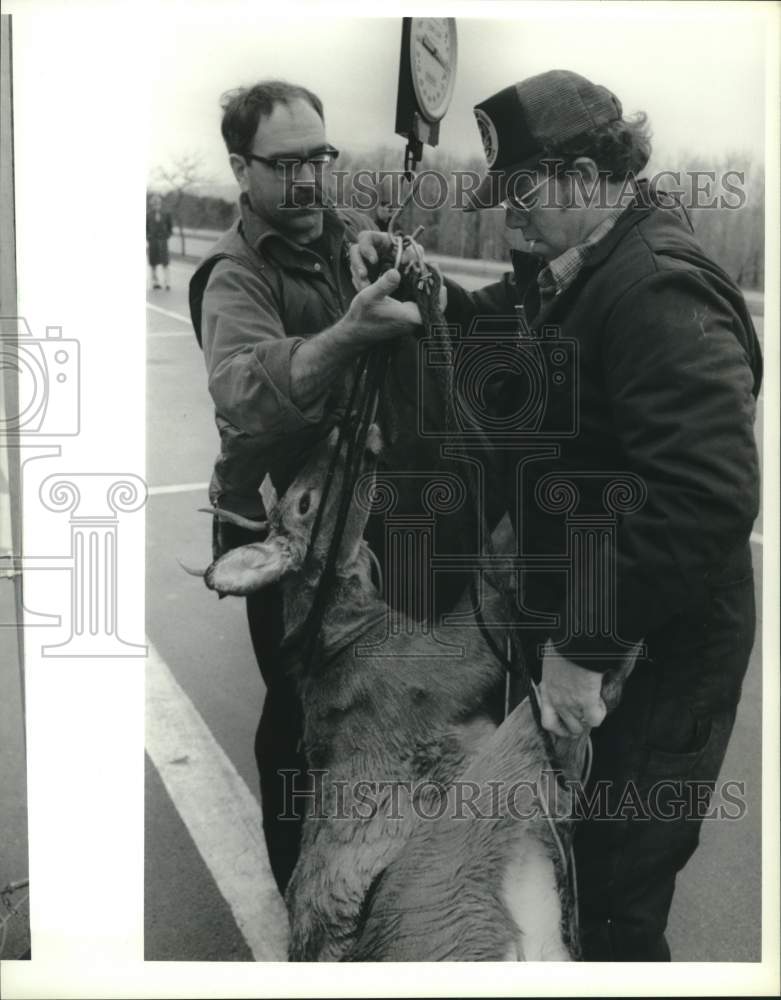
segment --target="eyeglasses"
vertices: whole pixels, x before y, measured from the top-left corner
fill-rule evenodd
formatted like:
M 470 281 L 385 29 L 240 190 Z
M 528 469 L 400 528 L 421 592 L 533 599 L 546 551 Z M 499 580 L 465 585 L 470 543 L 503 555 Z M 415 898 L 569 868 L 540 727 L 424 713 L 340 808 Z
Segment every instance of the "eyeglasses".
M 501 203 L 501 207 L 506 209 L 510 208 L 527 212 L 532 210 L 539 203 L 539 195 L 533 197 L 550 179 L 550 173 L 535 185 L 520 198 L 512 194 L 508 194 L 505 200 Z
M 245 154 L 245 159 L 250 161 L 255 160 L 271 168 L 279 178 L 294 178 L 305 165 L 311 165 L 316 173 L 334 161 L 339 155 L 339 151 L 333 147 L 328 146 L 317 150 L 305 156 L 289 156 L 269 158 L 252 153 Z

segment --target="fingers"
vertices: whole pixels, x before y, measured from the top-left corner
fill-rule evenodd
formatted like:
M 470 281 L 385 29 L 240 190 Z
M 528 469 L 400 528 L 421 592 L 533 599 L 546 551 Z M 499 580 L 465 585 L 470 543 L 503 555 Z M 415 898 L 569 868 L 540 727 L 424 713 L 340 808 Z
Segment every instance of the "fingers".
M 423 321 L 418 306 L 414 301 L 396 303 L 394 299 L 394 306 L 399 306 L 399 316 L 407 323 L 412 326 L 417 326 L 422 325 Z
M 546 730 L 565 738 L 573 738 L 581 735 L 588 730 L 599 726 L 604 719 L 607 711 L 604 702 L 600 699 L 587 703 L 581 703 L 574 701 L 559 701 L 551 697 L 544 684 L 540 686 L 541 716 L 542 725 Z
M 600 696 L 597 702 L 586 707 L 584 711 L 584 720 L 590 728 L 596 728 L 601 725 L 605 718 L 607 713 L 607 706 Z
M 353 283 L 356 289 L 360 291 L 371 283 L 370 278 L 370 270 L 376 267 L 379 261 L 379 250 L 390 248 L 391 240 L 387 234 L 373 231 L 364 231 L 359 234 L 357 242 L 351 245 L 349 249 L 350 264 Z
M 370 284 L 366 263 L 364 263 L 365 259 L 358 244 L 353 244 L 349 249 L 351 273 L 354 287 L 359 291 L 366 287 Z
M 586 727 L 582 718 L 573 712 L 560 708 L 557 712 L 566 731 L 566 735 L 570 737 L 575 737 L 579 736 L 585 731 Z
M 561 737 L 567 738 L 570 734 L 564 726 L 557 713 L 550 705 L 545 698 L 542 698 L 541 711 L 541 720 L 543 728 Z
M 390 339 L 410 332 L 422 323 L 419 309 L 413 301 L 401 302 L 391 297 L 398 287 L 402 277 L 396 269 L 390 269 L 383 274 L 372 284 L 361 290 L 354 298 L 347 314 L 357 323 L 359 338 L 382 339 Z
M 400 282 L 401 278 L 399 271 L 392 268 L 385 272 L 372 284 L 366 287 L 362 293 L 365 300 L 369 303 L 378 301 L 392 294 L 397 288 Z

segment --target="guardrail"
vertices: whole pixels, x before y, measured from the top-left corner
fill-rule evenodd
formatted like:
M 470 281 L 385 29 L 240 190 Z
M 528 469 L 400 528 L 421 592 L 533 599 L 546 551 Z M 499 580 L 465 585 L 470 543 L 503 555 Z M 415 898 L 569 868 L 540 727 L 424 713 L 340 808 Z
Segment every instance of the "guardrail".
M 510 268 L 507 262 L 490 260 L 471 259 L 435 254 L 427 254 L 427 259 L 439 265 L 444 273 L 450 275 L 467 274 L 473 277 L 486 277 L 486 283 L 497 280 Z M 207 253 L 222 234 L 221 231 L 185 229 L 185 255 L 181 254 L 179 232 L 175 231 L 169 244 L 172 257 L 196 263 Z M 764 316 L 764 292 L 752 289 L 744 289 L 743 293 L 752 315 L 757 316 Z

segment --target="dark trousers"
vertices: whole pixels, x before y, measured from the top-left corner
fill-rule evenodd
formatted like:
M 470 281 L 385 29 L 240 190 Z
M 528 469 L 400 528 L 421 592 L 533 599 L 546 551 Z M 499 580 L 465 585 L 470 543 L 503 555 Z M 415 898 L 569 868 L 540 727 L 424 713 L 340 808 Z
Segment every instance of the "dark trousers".
M 259 773 L 263 826 L 271 868 L 280 892 L 284 893 L 299 854 L 305 797 L 294 794 L 303 788 L 302 776 L 306 770 L 306 761 L 300 746 L 302 730 L 301 707 L 293 682 L 279 666 L 278 650 L 283 628 L 281 592 L 275 586 L 247 597 L 247 611 L 251 640 L 266 687 L 266 695 L 255 739 L 255 755 Z M 297 772 L 297 777 L 285 772 Z
M 714 592 L 708 610 L 693 620 L 681 620 L 646 642 L 647 656 L 638 661 L 625 686 L 620 704 L 592 734 L 593 763 L 575 834 L 575 845 L 582 953 L 585 961 L 670 961 L 671 955 L 665 933 L 676 877 L 698 846 L 701 827 L 728 745 L 754 636 L 755 618 L 753 578 L 748 578 Z

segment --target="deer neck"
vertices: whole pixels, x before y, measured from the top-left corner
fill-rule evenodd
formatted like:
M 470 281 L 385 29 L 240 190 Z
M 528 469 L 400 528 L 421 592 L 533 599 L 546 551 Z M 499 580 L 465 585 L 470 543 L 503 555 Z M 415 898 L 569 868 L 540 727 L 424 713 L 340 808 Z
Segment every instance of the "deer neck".
M 321 641 L 327 647 L 338 643 L 341 637 L 358 627 L 362 621 L 368 622 L 381 613 L 385 606 L 372 579 L 372 561 L 367 544 L 362 538 L 352 551 L 337 564 L 335 580 L 328 598 L 321 628 Z M 300 572 L 287 576 L 283 582 L 284 625 L 286 638 L 293 635 L 304 626 L 310 611 L 319 581 L 319 574 L 315 576 Z

